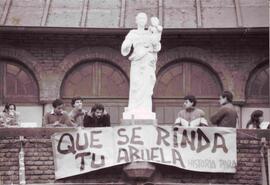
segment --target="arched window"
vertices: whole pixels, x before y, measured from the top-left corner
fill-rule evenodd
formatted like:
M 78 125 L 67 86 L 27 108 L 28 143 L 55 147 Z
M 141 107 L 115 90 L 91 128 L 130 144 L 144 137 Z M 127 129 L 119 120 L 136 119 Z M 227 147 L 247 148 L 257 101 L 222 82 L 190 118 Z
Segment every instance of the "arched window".
M 11 61 L 1 59 L 0 62 L 0 74 L 1 78 L 0 83 L 0 89 L 1 103 L 11 102 L 14 103 L 37 103 L 39 99 L 38 86 L 36 80 L 27 68 L 15 62 L 9 62 Z
M 70 73 L 66 77 L 62 85 L 61 92 L 61 96 L 64 98 L 71 98 L 75 96 L 81 96 L 85 98 L 128 98 L 128 80 L 124 73 L 117 67 L 109 63 L 100 61 L 93 61 L 95 62 L 89 61 L 91 62 L 86 62 L 72 69 Z
M 264 64 L 266 65 L 260 66 L 251 72 L 251 74 L 249 78 L 246 90 L 246 96 L 248 100 L 257 100 L 261 99 L 262 100 L 266 100 L 266 103 L 268 103 L 269 97 L 269 64 Z
M 187 61 L 182 62 L 175 62 L 169 65 L 164 67 L 164 69 L 161 69 L 158 75 L 157 82 L 155 89 L 155 97 L 159 98 L 179 98 L 183 97 L 188 94 L 192 94 L 198 97 L 205 98 L 217 98 L 222 91 L 222 87 L 220 82 L 215 74 L 209 69 L 205 66 L 201 64 Z

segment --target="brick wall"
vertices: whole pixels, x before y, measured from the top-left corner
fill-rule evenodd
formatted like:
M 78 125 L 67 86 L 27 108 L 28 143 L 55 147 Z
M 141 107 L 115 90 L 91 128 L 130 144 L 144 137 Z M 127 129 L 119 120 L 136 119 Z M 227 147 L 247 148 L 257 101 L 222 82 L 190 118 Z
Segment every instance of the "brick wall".
M 39 100 L 40 112 L 37 114 L 43 114 L 51 108 L 51 102 L 56 98 L 60 96 L 61 87 L 66 75 L 70 74 L 70 71 L 86 60 L 95 60 L 99 59 L 108 61 L 117 66 L 129 77 L 130 63 L 126 57 L 121 56 L 120 51 L 121 45 L 128 30 L 116 29 L 109 30 L 107 29 L 98 30 L 58 28 L 50 29 L 42 28 L 29 28 L 31 31 L 17 30 L 10 32 L 3 30 L 0 31 L 0 60 L 8 60 L 15 61 L 26 66 L 33 74 L 37 81 L 39 88 Z M 225 29 L 192 29 L 188 30 L 182 29 L 175 30 L 165 29 L 162 38 L 162 48 L 159 54 L 156 73 L 158 74 L 163 68 L 177 60 L 183 60 L 187 59 L 198 62 L 209 68 L 217 77 L 220 81 L 224 90 L 231 90 L 234 94 L 234 99 L 239 105 L 238 110 L 240 119 L 245 121 L 241 124 L 246 126 L 246 120 L 251 116 L 243 111 L 242 108 L 249 107 L 257 109 L 269 107 L 269 100 L 263 99 L 259 102 L 248 104 L 245 92 L 249 76 L 258 65 L 269 61 L 269 37 L 267 28 L 233 29 Z M 166 99 L 154 98 L 153 105 L 159 122 L 169 124 L 174 122 L 177 114 L 183 103 L 182 98 L 176 98 Z M 86 108 L 90 108 L 96 102 L 103 103 L 108 111 L 111 115 L 111 123 L 118 124 L 121 120 L 124 109 L 127 106 L 128 98 L 116 99 L 89 98 L 84 102 Z M 209 99 L 201 98 L 198 102 L 198 107 L 202 108 L 206 113 L 207 117 L 213 114 L 218 106 L 217 96 Z M 66 100 L 67 110 L 70 110 L 70 100 Z M 268 119 L 270 110 L 266 110 L 264 114 Z M 28 118 L 32 116 L 31 113 L 21 115 Z M 20 104 L 19 106 L 27 106 L 30 104 Z M 32 121 L 40 123 L 40 119 Z
M 50 139 L 50 135 L 58 131 L 69 130 L 64 128 L 44 129 L 1 128 L 0 133 L 0 175 L 4 184 L 17 183 L 19 178 L 18 155 L 20 146 L 17 135 L 24 135 L 26 140 L 24 145 L 25 157 L 25 166 L 26 184 L 33 184 L 56 183 L 97 183 L 106 184 L 110 183 L 121 184 L 130 184 L 135 183 L 136 180 L 129 179 L 122 170 L 125 165 L 117 166 L 84 174 L 55 181 L 54 178 L 54 167 L 52 147 Z M 262 172 L 261 171 L 261 157 L 260 152 L 261 146 L 260 141 L 262 137 L 266 137 L 267 147 L 269 148 L 270 142 L 269 131 L 263 130 L 251 130 L 237 129 L 237 172 L 234 174 L 193 172 L 158 164 L 154 164 L 156 169 L 152 177 L 141 182 L 147 181 L 156 184 L 200 183 L 203 184 L 222 184 L 261 185 Z
M 123 31 L 109 33 L 106 30 L 102 33 L 84 33 L 80 32 L 72 33 L 67 32 L 63 33 L 56 31 L 52 33 L 24 32 L 0 32 L 0 56 L 3 57 L 17 60 L 26 65 L 33 73 L 38 82 L 40 90 L 40 100 L 44 102 L 52 101 L 54 98 L 59 96 L 61 84 L 65 75 L 76 65 L 86 59 L 106 59 L 116 64 L 129 76 L 129 63 L 125 57 L 121 56 L 120 49 L 122 43 L 127 32 Z M 269 38 L 266 28 L 264 32 L 250 33 L 248 30 L 231 33 L 219 32 L 209 32 L 199 34 L 194 32 L 186 33 L 179 32 L 171 33 L 169 30 L 164 32 L 162 39 L 162 49 L 159 55 L 157 73 L 165 65 L 173 60 L 178 59 L 188 58 L 197 60 L 210 67 L 217 74 L 223 85 L 224 89 L 232 90 L 235 94 L 236 101 L 245 101 L 245 89 L 247 81 L 251 71 L 259 64 L 268 60 L 269 54 L 268 38 Z
M 19 160 L 19 154 L 20 148 L 19 137 L 14 136 L 8 137 L 10 136 L 4 137 L 3 137 L 1 133 L 0 138 L 0 180 L 1 180 L 6 183 L 17 182 L 18 182 L 19 176 L 19 166 L 18 168 Z

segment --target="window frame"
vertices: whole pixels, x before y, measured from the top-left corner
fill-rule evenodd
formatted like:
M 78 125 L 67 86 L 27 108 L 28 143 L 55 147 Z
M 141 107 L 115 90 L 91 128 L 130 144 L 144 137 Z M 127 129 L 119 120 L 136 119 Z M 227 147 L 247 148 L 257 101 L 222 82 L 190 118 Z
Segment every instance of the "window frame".
M 60 97 L 65 100 L 69 100 L 73 98 L 72 97 L 64 95 L 65 85 L 65 84 L 69 77 L 69 75 L 73 73 L 80 68 L 87 65 L 93 65 L 93 72 L 94 70 L 93 79 L 93 84 L 96 88 L 93 88 L 93 96 L 81 96 L 83 99 L 88 100 L 96 99 L 96 100 L 100 99 L 104 99 L 111 100 L 109 99 L 115 100 L 113 99 L 120 100 L 126 100 L 128 99 L 129 87 L 129 79 L 124 70 L 122 70 L 119 66 L 112 62 L 106 60 L 98 59 L 92 59 L 90 60 L 81 61 L 81 62 L 74 66 L 66 73 L 64 78 L 61 84 L 60 91 Z M 111 66 L 113 70 L 114 69 L 118 71 L 125 79 L 127 84 L 127 88 L 128 92 L 127 91 L 127 96 L 105 96 L 100 95 L 101 93 L 102 84 L 100 83 L 96 83 L 97 81 L 101 82 L 102 78 L 101 74 L 102 72 L 102 65 Z
M 162 100 L 169 99 L 167 100 L 179 99 L 183 99 L 185 95 L 189 92 L 192 94 L 191 90 L 192 86 L 191 88 L 192 75 L 186 71 L 185 72 L 185 68 L 189 68 L 190 72 L 192 71 L 190 70 L 192 65 L 196 65 L 200 67 L 204 70 L 207 70 L 208 73 L 216 83 L 216 85 L 218 85 L 220 89 L 220 94 L 223 90 L 223 85 L 217 73 L 209 66 L 199 61 L 194 60 L 190 59 L 183 59 L 179 60 L 176 60 L 169 63 L 164 66 L 158 71 L 157 76 L 156 86 L 155 88 L 157 87 L 159 79 L 160 79 L 160 75 L 162 75 L 167 72 L 167 70 L 173 67 L 174 66 L 181 64 L 183 65 L 183 75 L 187 75 L 183 78 L 187 77 L 188 78 L 190 82 L 188 82 L 184 81 L 184 83 L 188 84 L 187 86 L 184 84 L 183 83 L 184 91 L 182 96 L 161 96 L 155 95 L 157 90 L 155 89 L 154 88 L 154 93 L 153 98 L 157 100 Z M 199 95 L 198 96 L 195 94 L 198 99 L 207 100 L 215 100 L 219 98 L 219 95 L 215 96 L 211 96 Z
M 37 81 L 35 76 L 31 70 L 24 64 L 19 61 L 18 61 L 11 59 L 4 58 L 0 58 L 0 78 L 1 76 L 0 85 L 0 103 L 3 104 L 10 102 L 18 104 L 38 104 L 40 101 L 40 93 L 38 81 Z M 7 93 L 7 68 L 8 65 L 12 65 L 15 66 L 25 73 L 29 79 L 30 78 L 34 83 L 34 85 L 36 89 L 36 96 L 24 96 L 20 95 L 10 96 L 7 95 L 8 91 Z
M 245 94 L 247 105 L 264 105 L 269 106 L 270 100 L 270 91 L 268 88 L 268 95 L 264 96 L 259 95 L 253 96 L 255 95 L 251 95 L 252 89 L 252 85 L 254 81 L 256 81 L 257 78 L 260 73 L 264 71 L 268 68 L 268 81 L 270 76 L 269 75 L 270 67 L 268 61 L 266 61 L 256 66 L 249 74 L 249 75 L 246 86 L 245 93 Z

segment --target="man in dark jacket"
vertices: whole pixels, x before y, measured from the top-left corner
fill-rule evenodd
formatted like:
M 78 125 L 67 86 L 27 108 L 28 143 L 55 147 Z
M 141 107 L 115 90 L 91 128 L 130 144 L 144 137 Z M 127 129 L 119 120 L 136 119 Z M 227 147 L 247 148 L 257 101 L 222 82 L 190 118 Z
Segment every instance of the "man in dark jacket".
M 95 104 L 92 108 L 90 112 L 87 113 L 87 115 L 85 115 L 83 122 L 84 127 L 109 127 L 110 125 L 110 115 L 104 110 L 104 106 L 101 104 Z
M 213 125 L 216 125 L 220 127 L 231 127 L 236 128 L 237 118 L 238 118 L 237 113 L 233 105 L 232 106 L 233 97 L 232 93 L 229 91 L 224 91 L 220 97 L 219 103 L 220 101 L 221 106 L 219 109 L 210 119 Z

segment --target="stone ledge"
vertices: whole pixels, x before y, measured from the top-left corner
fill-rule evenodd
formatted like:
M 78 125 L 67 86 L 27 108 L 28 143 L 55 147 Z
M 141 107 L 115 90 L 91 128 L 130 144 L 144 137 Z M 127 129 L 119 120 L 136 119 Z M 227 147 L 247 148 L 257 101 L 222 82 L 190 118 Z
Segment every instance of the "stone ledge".
M 133 119 L 135 120 L 129 119 L 122 119 L 121 121 L 121 125 L 157 125 L 157 119 Z
M 21 136 L 36 137 L 42 138 L 43 137 L 49 137 L 53 134 L 58 132 L 71 131 L 77 129 L 75 128 L 68 127 L 54 128 L 21 128 L 15 127 L 17 128 L 0 128 L 0 138 L 11 137 L 17 137 Z M 270 139 L 270 130 L 264 130 L 244 129 L 236 129 L 237 134 L 237 138 L 241 139 L 250 138 L 254 139 L 257 138 L 259 139 L 265 137 L 267 141 L 268 140 Z M 162 124 L 160 125 L 156 125 L 158 126 L 162 126 Z M 120 125 L 118 126 L 122 126 L 124 125 Z M 143 125 L 143 122 L 142 124 L 139 125 Z M 145 124 L 148 125 L 150 124 Z
M 45 185 L 128 185 L 125 183 L 43 183 L 37 184 L 39 183 L 35 183 L 33 184 L 26 184 L 29 185 L 42 185 L 40 184 Z M 209 185 L 209 183 L 170 183 L 162 182 L 158 183 L 154 182 L 147 182 L 143 184 L 146 185 L 153 185 L 151 184 L 156 185 Z M 211 185 L 230 185 L 228 184 L 212 184 L 211 182 Z M 242 185 L 240 184 L 232 184 L 235 185 Z

